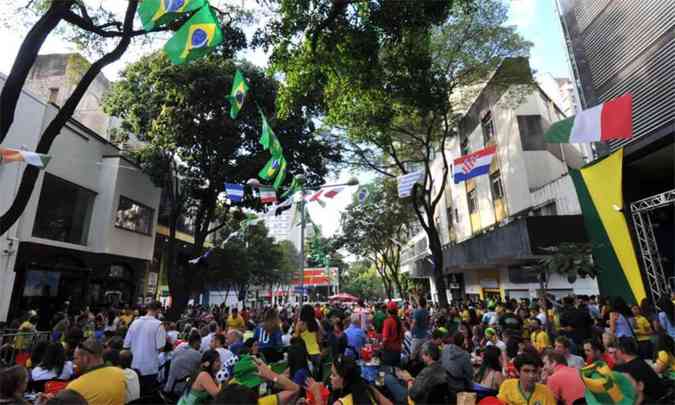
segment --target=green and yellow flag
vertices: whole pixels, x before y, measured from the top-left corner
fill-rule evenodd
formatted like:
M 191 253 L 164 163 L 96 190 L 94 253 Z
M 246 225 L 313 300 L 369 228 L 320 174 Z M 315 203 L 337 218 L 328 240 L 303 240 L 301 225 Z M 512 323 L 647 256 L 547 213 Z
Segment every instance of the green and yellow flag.
M 150 31 L 156 27 L 162 25 L 169 23 L 183 14 L 197 10 L 204 6 L 207 0 L 144 0 L 139 4 L 138 13 L 145 31 Z
M 275 190 L 279 190 L 283 184 L 285 180 L 286 177 L 287 163 L 285 159 L 282 154 L 281 158 L 281 162 L 279 170 L 279 172 L 277 175 L 273 184 L 273 186 Z
M 231 93 L 228 97 L 231 105 L 230 111 L 230 115 L 233 120 L 236 119 L 239 112 L 242 108 L 248 91 L 249 90 L 249 86 L 241 71 L 237 69 L 232 86 Z
M 206 4 L 186 22 L 164 46 L 164 50 L 171 61 L 175 64 L 181 64 L 204 56 L 223 41 L 223 35 L 218 22 L 210 7 Z
M 258 142 L 262 145 L 264 150 L 270 150 L 270 152 L 273 157 L 277 157 L 282 156 L 283 150 L 279 141 L 269 125 L 262 111 L 259 111 L 262 119 L 262 132 Z
M 621 296 L 629 303 L 640 303 L 646 295 L 634 247 L 624 213 L 620 210 L 624 207 L 622 192 L 622 172 L 623 150 L 621 149 L 601 160 L 579 170 L 570 170 L 582 210 L 586 229 L 593 245 L 593 254 L 601 269 L 598 276 L 598 285 L 601 294 L 605 296 Z
M 270 180 L 279 174 L 282 167 L 285 171 L 286 166 L 286 162 L 284 156 L 282 155 L 278 157 L 271 157 L 270 159 L 259 173 L 260 178 L 266 181 Z

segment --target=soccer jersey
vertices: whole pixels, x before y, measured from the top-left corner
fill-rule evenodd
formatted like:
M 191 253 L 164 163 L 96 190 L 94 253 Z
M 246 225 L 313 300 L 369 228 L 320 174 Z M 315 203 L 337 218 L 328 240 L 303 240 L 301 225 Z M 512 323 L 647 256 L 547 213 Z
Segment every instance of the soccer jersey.
M 551 391 L 544 384 L 536 384 L 534 391 L 528 394 L 521 390 L 518 379 L 509 379 L 504 381 L 499 389 L 498 398 L 503 401 L 508 405 L 556 405 L 556 401 Z

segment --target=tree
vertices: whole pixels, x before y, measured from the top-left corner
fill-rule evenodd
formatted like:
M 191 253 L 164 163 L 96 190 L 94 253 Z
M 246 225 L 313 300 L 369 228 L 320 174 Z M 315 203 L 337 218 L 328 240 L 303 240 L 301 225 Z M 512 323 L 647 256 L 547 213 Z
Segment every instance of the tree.
M 227 225 L 228 216 L 221 194 L 224 182 L 243 183 L 256 175 L 269 158 L 269 152 L 263 150 L 258 141 L 261 133 L 261 119 L 257 105 L 271 118 L 278 84 L 273 78 L 266 77 L 263 71 L 245 63 L 236 64 L 231 60 L 214 53 L 196 63 L 173 66 L 163 54 L 154 54 L 144 57 L 124 70 L 121 80 L 114 85 L 105 101 L 106 112 L 123 119 L 122 129 L 136 135 L 146 144 L 134 155 L 152 175 L 157 185 L 164 188 L 171 207 L 169 230 L 169 285 L 176 311 L 180 311 L 189 300 L 190 283 L 196 281 L 179 270 L 175 252 L 175 233 L 176 221 L 181 214 L 191 214 L 195 224 L 193 255 L 200 256 L 208 237 Z M 326 164 L 338 158 L 335 149 L 315 135 L 314 123 L 297 108 L 282 120 L 268 119 L 283 146 L 288 162 L 289 180 L 294 173 L 304 173 L 309 184 L 320 183 L 327 172 Z M 225 102 L 237 67 L 242 70 L 252 86 L 243 109 L 234 121 L 229 116 L 229 105 Z M 260 203 L 249 194 L 243 205 L 260 209 Z
M 174 30 L 181 26 L 189 16 L 184 17 L 171 23 L 157 27 L 150 32 L 140 29 L 134 29 L 134 19 L 140 0 L 128 0 L 122 16 L 114 13 L 108 3 L 95 7 L 83 0 L 38 0 L 27 2 L 27 13 L 39 16 L 24 39 L 0 95 L 0 143 L 4 140 L 14 120 L 18 100 L 29 73 L 44 42 L 55 30 L 73 43 L 93 54 L 102 54 L 99 58 L 86 69 L 73 91 L 43 132 L 36 148 L 37 153 L 48 153 L 52 144 L 72 115 L 87 89 L 103 68 L 118 60 L 126 52 L 133 38 L 150 40 L 149 33 Z M 33 166 L 28 166 L 24 171 L 20 185 L 12 205 L 0 218 L 0 234 L 4 234 L 16 222 L 23 212 L 33 191 L 40 170 Z M 236 26 L 241 20 L 236 13 L 231 13 L 232 9 L 216 9 L 224 22 L 222 26 L 226 40 L 220 47 L 222 54 L 231 55 L 246 44 L 245 37 L 240 28 Z
M 382 279 L 388 297 L 393 299 L 393 289 L 397 290 L 400 297 L 406 299 L 408 290 L 407 279 L 400 271 L 400 254 L 403 247 L 400 241 L 405 240 L 409 224 L 417 220 L 414 214 L 402 200 L 398 198 L 396 182 L 390 179 L 382 177 L 374 182 L 369 189 L 369 195 L 365 203 L 354 202 L 341 214 L 341 234 L 339 238 L 340 243 L 351 253 L 370 261 Z
M 382 300 L 385 296 L 382 284 L 379 282 L 380 278 L 378 274 L 368 261 L 353 262 L 344 273 L 343 271 L 341 289 L 344 292 L 372 301 Z
M 343 150 L 352 157 L 346 161 L 357 167 L 366 168 L 390 177 L 419 170 L 423 173 L 422 184 L 414 186 L 410 200 L 414 212 L 428 239 L 434 265 L 433 275 L 438 291 L 445 291 L 445 281 L 442 276 L 443 256 L 441 241 L 434 217 L 448 180 L 449 166 L 445 152 L 447 140 L 456 134 L 457 115 L 456 100 L 462 98 L 460 91 L 483 83 L 501 64 L 505 58 L 526 55 L 529 45 L 510 27 L 504 26 L 507 16 L 506 8 L 500 0 L 475 0 L 468 7 L 465 2 L 415 2 L 411 1 L 335 2 L 332 8 L 338 16 L 325 19 L 326 9 L 303 11 L 282 8 L 280 27 L 276 31 L 278 44 L 272 55 L 273 66 L 287 76 L 279 98 L 281 112 L 295 105 L 312 102 L 335 137 L 343 141 Z M 514 69 L 502 75 L 495 85 L 529 84 L 530 72 L 525 69 Z M 308 13 L 319 21 L 325 21 L 330 28 L 317 33 L 307 21 Z M 432 164 L 440 151 L 441 177 L 433 180 Z M 447 296 L 441 293 L 438 297 L 441 305 L 447 306 Z
M 548 283 L 552 274 L 558 274 L 565 277 L 570 283 L 574 283 L 578 277 L 584 278 L 587 277 L 595 278 L 602 269 L 594 262 L 592 254 L 592 244 L 588 243 L 561 243 L 560 245 L 541 248 L 540 249 L 544 256 L 540 258 L 536 265 L 529 267 L 528 270 L 537 273 L 540 283 L 541 293 L 544 295 L 548 288 Z

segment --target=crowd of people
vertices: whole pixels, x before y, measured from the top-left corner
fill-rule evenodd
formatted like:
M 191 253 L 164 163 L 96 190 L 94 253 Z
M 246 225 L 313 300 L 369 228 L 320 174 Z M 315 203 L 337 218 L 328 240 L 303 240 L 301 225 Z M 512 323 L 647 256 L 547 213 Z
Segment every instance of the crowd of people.
M 410 301 L 378 303 L 279 305 L 256 308 L 216 306 L 191 306 L 176 323 L 166 319 L 160 303 L 153 303 L 142 309 L 116 309 L 95 314 L 86 310 L 76 316 L 64 312 L 55 316 L 48 340 L 29 339 L 35 330 L 35 311 L 16 325 L 20 333 L 4 344 L 3 351 L 12 350 L 12 364 L 4 364 L 0 373 L 0 404 L 87 404 L 176 403 L 180 405 L 257 403 L 267 405 L 300 403 L 314 405 L 472 403 L 520 405 L 634 404 L 673 403 L 675 376 L 675 320 L 673 300 L 663 297 L 654 308 L 646 301 L 629 307 L 622 298 L 575 297 L 553 298 L 464 302 L 444 308 L 428 304 L 424 297 L 411 297 Z

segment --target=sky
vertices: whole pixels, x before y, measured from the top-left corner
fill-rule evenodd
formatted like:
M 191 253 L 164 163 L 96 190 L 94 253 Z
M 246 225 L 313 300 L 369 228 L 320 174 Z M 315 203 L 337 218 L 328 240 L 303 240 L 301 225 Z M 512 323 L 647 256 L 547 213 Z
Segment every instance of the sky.
M 561 27 L 556 14 L 554 0 L 504 0 L 509 6 L 509 19 L 507 24 L 516 26 L 519 33 L 533 44 L 531 51 L 530 64 L 539 73 L 549 72 L 555 77 L 570 77 L 567 59 Z M 314 220 L 321 225 L 324 236 L 331 236 L 339 229 L 339 214 L 352 200 L 352 193 L 358 187 L 350 187 L 345 191 L 340 193 L 323 208 L 316 204 L 310 204 L 308 209 Z M 0 72 L 7 74 L 11 68 L 21 43 L 29 28 L 18 24 L 5 24 L 0 26 L 0 56 Z M 136 47 L 127 52 L 121 60 L 103 69 L 107 79 L 116 80 L 124 66 L 138 59 L 145 50 Z M 74 46 L 52 35 L 44 44 L 41 53 L 60 53 L 78 51 Z M 243 52 L 240 56 L 260 66 L 266 66 L 267 56 L 260 50 Z M 0 16 L 11 15 L 12 11 L 21 0 L 1 0 L 0 5 Z M 342 183 L 354 175 L 347 172 L 341 172 L 327 179 L 327 184 Z M 244 6 L 250 10 L 255 6 L 254 0 L 225 0 Z M 372 181 L 373 175 L 369 173 L 356 173 L 361 183 Z M 106 6 L 110 4 L 123 7 L 125 2 L 121 0 L 106 0 Z M 85 0 L 89 3 L 97 4 L 103 0 Z M 250 40 L 253 30 L 252 29 L 246 32 Z

